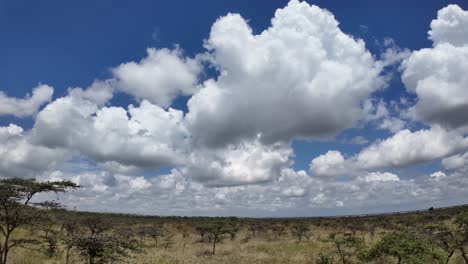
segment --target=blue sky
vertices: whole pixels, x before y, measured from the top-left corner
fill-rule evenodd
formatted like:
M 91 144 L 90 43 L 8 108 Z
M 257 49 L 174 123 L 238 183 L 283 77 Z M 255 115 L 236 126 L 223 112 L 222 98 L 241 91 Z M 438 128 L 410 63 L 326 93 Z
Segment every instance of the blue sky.
M 353 41 L 341 48 L 345 54 L 359 48 L 359 41 L 363 41 L 365 50 L 347 59 L 333 57 L 334 61 L 349 67 L 377 73 L 350 76 L 352 83 L 369 82 L 348 93 L 346 84 L 331 105 L 312 100 L 302 107 L 301 102 L 281 106 L 277 98 L 256 101 L 254 89 L 260 79 L 243 72 L 240 62 L 230 55 L 229 38 L 244 37 L 215 31 L 215 25 L 233 30 L 230 23 L 247 24 L 253 37 L 270 28 L 276 10 L 284 8 L 285 17 L 294 16 L 297 11 L 286 1 L 74 1 L 0 1 L 0 88 L 5 108 L 0 108 L 0 126 L 8 133 L 2 138 L 3 160 L 14 161 L 12 149 L 24 147 L 23 160 L 2 165 L 19 169 L 0 169 L 1 177 L 32 176 L 47 180 L 54 177 L 71 179 L 90 185 L 82 191 L 84 197 L 103 190 L 103 199 L 111 200 L 125 183 L 138 189 L 127 197 L 150 195 L 163 189 L 161 179 L 167 178 L 176 185 L 192 181 L 212 195 L 223 197 L 226 206 L 218 211 L 208 211 L 200 201 L 192 211 L 181 204 L 179 214 L 247 214 L 256 208 L 268 215 L 297 215 L 303 207 L 316 215 L 326 208 L 333 214 L 345 213 L 341 203 L 350 197 L 332 198 L 339 184 L 343 189 L 349 180 L 362 190 L 384 188 L 395 202 L 378 204 L 379 210 L 416 208 L 434 204 L 463 203 L 460 191 L 449 192 L 452 185 L 429 182 L 432 174 L 439 171 L 453 183 L 463 186 L 465 170 L 467 122 L 463 121 L 467 103 L 465 79 L 455 72 L 449 76 L 441 75 L 437 68 L 465 67 L 464 36 L 468 6 L 465 1 L 425 1 L 424 5 L 416 1 L 305 1 L 304 10 L 312 10 L 311 5 L 317 5 L 320 11 L 303 14 L 311 25 L 320 24 L 321 13 L 337 21 L 340 25 L 324 28 L 325 34 L 337 29 Z M 79 109 L 96 108 L 83 114 L 96 128 L 99 112 L 111 108 L 109 118 L 117 118 L 116 108 L 122 109 L 128 118 L 134 116 L 129 105 L 142 111 L 144 101 L 169 115 L 169 107 L 182 111 L 180 119 L 151 120 L 147 115 L 136 121 L 146 128 L 138 133 L 148 133 L 150 150 L 142 149 L 139 138 L 133 134 L 134 124 L 129 125 L 129 135 L 107 139 L 125 143 L 124 147 L 92 147 L 97 131 L 85 131 L 88 123 L 71 122 L 72 115 L 63 117 L 56 115 L 67 112 L 58 104 L 69 99 Z M 233 204 L 234 195 L 271 193 L 276 187 L 285 194 L 297 192 L 277 207 L 268 207 L 259 199 L 241 204 Z M 320 190 L 299 190 L 300 180 L 288 187 L 275 185 L 285 179 L 288 170 L 295 173 L 304 171 L 309 179 L 320 181 Z M 53 87 L 53 95 L 36 105 L 18 103 L 20 98 L 31 99 L 28 95 L 40 84 Z M 78 87 L 87 92 L 95 81 L 109 82 L 108 86 L 99 83 L 95 89 L 107 94 L 103 102 L 81 94 L 78 104 L 69 89 Z M 220 89 L 234 93 L 218 103 L 199 92 L 208 89 L 207 80 L 212 80 Z M 440 200 L 413 199 L 411 191 L 420 190 L 428 193 L 441 189 Z M 51 159 L 34 167 L 26 157 L 46 150 Z M 374 207 L 357 200 L 346 212 L 366 212 Z M 79 204 L 70 197 L 67 203 L 91 210 L 103 210 L 104 204 Z M 176 76 L 172 79 L 153 78 L 147 67 Z M 283 62 L 304 62 L 303 70 L 313 69 L 317 65 L 293 56 Z M 268 86 L 272 95 L 288 88 L 279 81 Z M 269 51 L 267 42 L 258 45 L 259 52 L 265 50 L 274 61 L 277 53 Z M 279 74 L 286 69 L 260 65 L 259 69 Z M 173 203 L 196 194 L 186 191 L 185 196 L 166 198 Z M 452 45 L 454 54 L 440 54 L 443 45 Z M 326 40 L 306 32 L 322 42 L 324 51 L 329 53 Z M 434 146 L 426 147 L 423 138 L 435 138 Z M 237 92 L 236 81 L 252 88 Z M 458 56 L 463 65 L 452 65 L 451 56 Z M 291 46 L 288 51 L 306 52 L 306 48 Z M 324 79 L 333 85 L 317 93 L 333 89 L 336 79 Z M 50 125 L 55 122 L 64 132 L 53 131 Z M 228 13 L 241 14 L 241 19 L 229 19 Z M 431 51 L 443 58 L 431 62 Z M 406 196 L 391 188 L 407 188 Z M 283 36 L 271 34 L 269 41 L 274 42 Z M 168 127 L 172 122 L 183 123 L 183 127 Z M 128 204 L 116 211 L 133 211 Z M 159 207 L 148 213 L 167 213 Z M 177 60 L 177 68 L 168 62 L 162 60 Z M 306 76 L 306 86 L 316 79 Z M 171 53 L 165 57 L 157 57 L 165 50 Z M 433 65 L 432 71 L 425 69 L 420 65 Z M 271 154 L 275 161 L 262 160 Z M 122 127 L 110 127 L 112 134 Z M 249 162 L 253 159 L 261 160 L 253 166 Z M 153 47 L 154 58 L 146 51 Z M 322 50 L 311 50 L 310 57 Z M 242 109 L 253 109 L 252 116 Z M 164 97 L 174 95 L 167 104 Z M 370 162 L 363 157 L 378 157 Z M 217 170 L 203 171 L 203 166 Z M 423 48 L 428 54 L 418 55 Z M 298 111 L 293 115 L 283 111 Z M 442 23 L 432 25 L 433 19 Z M 428 30 L 435 32 L 428 38 Z M 227 42 L 216 42 L 226 37 Z M 393 182 L 393 187 L 382 186 Z M 228 77 L 221 77 L 224 70 Z M 271 126 L 278 121 L 278 128 Z

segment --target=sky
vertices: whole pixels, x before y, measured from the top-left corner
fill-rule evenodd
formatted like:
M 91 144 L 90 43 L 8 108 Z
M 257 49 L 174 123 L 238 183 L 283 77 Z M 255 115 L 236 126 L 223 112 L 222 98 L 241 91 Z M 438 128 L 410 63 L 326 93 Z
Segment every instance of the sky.
M 464 1 L 427 1 L 422 5 L 416 1 L 272 1 L 123 1 L 118 0 L 48 1 L 0 0 L 0 178 L 33 177 L 41 181 L 70 180 L 80 185 L 80 190 L 53 197 L 69 208 L 91 211 L 132 213 L 150 215 L 185 215 L 283 217 L 361 214 L 422 209 L 468 203 L 468 4 Z

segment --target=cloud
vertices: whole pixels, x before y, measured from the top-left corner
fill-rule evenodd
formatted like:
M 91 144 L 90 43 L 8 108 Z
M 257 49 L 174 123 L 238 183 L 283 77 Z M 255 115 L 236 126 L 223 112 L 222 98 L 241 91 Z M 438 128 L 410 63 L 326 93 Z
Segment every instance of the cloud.
M 409 58 L 402 63 L 402 79 L 408 91 L 416 94 L 419 99 L 411 110 L 415 118 L 432 124 L 437 124 L 452 128 L 468 125 L 466 114 L 468 110 L 468 76 L 465 72 L 468 72 L 468 12 L 455 5 L 450 5 L 438 11 L 438 17 L 431 22 L 431 29 L 428 34 L 433 41 L 433 47 L 414 51 Z
M 445 157 L 458 152 L 468 147 L 468 139 L 454 131 L 447 131 L 444 129 L 436 126 L 431 128 L 412 132 L 406 129 L 399 132 L 387 139 L 369 146 L 362 150 L 356 157 L 356 161 L 361 168 L 371 168 L 402 167 L 433 160 Z
M 399 181 L 400 179 L 398 176 L 398 175 L 392 173 L 386 172 L 383 173 L 379 172 L 370 172 L 363 176 L 358 177 L 358 180 L 366 182 L 378 182 L 395 181 Z
M 467 169 L 468 171 L 468 152 L 467 152 L 455 155 L 446 158 L 442 160 L 442 164 L 445 169 L 448 170 L 460 170 Z
M 24 99 L 20 99 L 8 97 L 4 92 L 0 91 L 0 116 L 5 115 L 12 115 L 18 117 L 25 117 L 30 116 L 36 114 L 40 106 L 48 102 L 52 99 L 53 92 L 53 88 L 47 85 L 41 84 L 34 88 L 31 95 L 28 94 Z
M 246 138 L 256 138 L 260 133 L 262 142 L 268 144 L 280 141 L 288 141 L 294 138 L 313 138 L 329 136 L 353 125 L 362 115 L 361 103 L 372 93 L 383 86 L 383 80 L 379 76 L 382 67 L 365 48 L 365 43 L 345 34 L 339 29 L 337 21 L 331 13 L 316 6 L 311 6 L 306 3 L 292 0 L 285 8 L 277 10 L 269 28 L 255 36 L 246 21 L 239 14 L 229 14 L 218 19 L 213 25 L 206 43 L 211 61 L 221 74 L 217 78 L 206 80 L 188 102 L 189 111 L 187 115 L 188 125 L 197 144 L 217 147 L 224 144 L 230 144 Z
M 171 105 L 172 101 L 179 95 L 191 95 L 196 89 L 199 74 L 202 70 L 202 66 L 196 59 L 184 58 L 180 49 L 176 48 L 172 50 L 166 49 L 159 49 L 149 48 L 147 51 L 147 57 L 138 62 L 130 62 L 124 63 L 111 70 L 117 80 L 116 84 L 119 90 L 134 96 L 139 100 L 146 100 L 165 108 Z
M 347 170 L 345 162 L 345 159 L 341 153 L 341 152 L 335 150 L 331 150 L 324 154 L 319 156 L 313 159 L 310 164 L 310 170 L 315 174 L 321 176 L 333 176 L 344 173 Z
M 97 80 L 93 82 L 91 86 L 84 90 L 78 87 L 74 88 L 68 88 L 68 92 L 71 97 L 81 98 L 92 102 L 98 105 L 103 105 L 113 98 L 114 88 L 115 84 L 115 80 L 111 79 L 103 81 Z
M 429 176 L 433 179 L 440 179 L 446 177 L 446 174 L 445 173 L 441 171 L 438 171 L 433 173 Z
M 465 46 L 468 42 L 468 12 L 462 9 L 457 5 L 452 4 L 438 11 L 437 15 L 437 19 L 433 20 L 430 25 L 431 29 L 429 32 L 429 37 L 434 43 L 436 45 L 443 43 L 449 43 L 456 46 Z
M 247 141 L 216 150 L 207 149 L 195 151 L 190 156 L 185 174 L 195 180 L 203 183 L 209 186 L 220 186 L 249 184 L 270 181 L 279 177 L 283 169 L 288 167 L 292 164 L 290 158 L 293 153 L 292 149 L 288 146 L 283 144 L 263 145 L 257 140 L 251 142 Z
M 34 142 L 45 146 L 67 148 L 83 154 L 97 162 L 116 162 L 125 166 L 156 168 L 168 165 L 174 165 L 180 163 L 187 144 L 188 134 L 182 123 L 183 115 L 182 111 L 170 108 L 166 110 L 145 100 L 137 107 L 131 105 L 126 109 L 119 107 L 98 107 L 95 103 L 72 95 L 58 99 L 46 106 L 38 115 L 32 132 Z
M 355 175 L 364 170 L 371 170 L 394 167 L 405 167 L 446 157 L 460 152 L 468 148 L 468 138 L 467 138 L 455 131 L 448 131 L 440 127 L 436 126 L 429 129 L 425 129 L 412 132 L 408 130 L 403 130 L 388 138 L 382 141 L 371 144 L 352 157 L 345 159 L 339 151 L 330 151 L 313 159 L 310 168 L 312 173 L 319 176 Z
M 25 134 L 23 128 L 13 124 L 6 127 L 0 127 L 0 177 L 30 177 L 35 176 L 45 171 L 53 169 L 60 165 L 67 156 L 67 151 L 63 149 L 51 149 L 41 146 L 31 144 L 29 134 Z

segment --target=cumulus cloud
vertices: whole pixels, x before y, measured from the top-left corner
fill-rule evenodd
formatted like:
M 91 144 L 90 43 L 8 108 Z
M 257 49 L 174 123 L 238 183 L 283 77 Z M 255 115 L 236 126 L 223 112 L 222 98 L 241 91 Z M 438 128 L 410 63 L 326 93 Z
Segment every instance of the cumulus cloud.
M 118 89 L 136 97 L 138 100 L 147 100 L 165 108 L 171 105 L 172 101 L 179 95 L 190 95 L 195 91 L 199 75 L 202 70 L 202 66 L 198 60 L 189 58 L 184 58 L 180 49 L 178 48 L 172 50 L 166 49 L 159 49 L 149 48 L 147 51 L 147 57 L 138 62 L 128 62 L 120 65 L 112 70 L 113 74 L 117 80 L 116 84 Z
M 32 132 L 35 143 L 51 147 L 59 147 L 68 148 L 79 152 L 98 162 L 116 162 L 126 166 L 132 166 L 158 168 L 162 166 L 177 164 L 181 161 L 180 157 L 185 148 L 188 135 L 186 130 L 182 123 L 183 112 L 170 108 L 166 110 L 145 100 L 137 107 L 131 105 L 126 109 L 119 107 L 98 107 L 95 103 L 72 95 L 58 99 L 46 106 L 38 115 Z
M 107 103 L 111 98 L 112 100 L 115 84 L 115 80 L 111 79 L 103 81 L 97 80 L 93 82 L 91 86 L 86 89 L 78 88 L 80 87 L 72 88 L 68 88 L 68 92 L 72 97 L 81 98 L 92 102 L 98 105 L 103 105 Z
M 55 168 L 61 164 L 66 157 L 67 151 L 62 149 L 51 149 L 41 146 L 34 145 L 30 143 L 29 135 L 24 133 L 23 128 L 13 124 L 6 127 L 0 127 L 0 177 L 28 177 L 35 176 L 45 171 Z
M 358 177 L 358 180 L 366 182 L 378 182 L 395 181 L 399 181 L 400 179 L 398 176 L 398 175 L 392 173 L 386 172 L 380 173 L 382 172 L 370 172 L 363 176 Z
M 455 5 L 449 5 L 438 12 L 437 18 L 431 22 L 430 38 L 433 42 L 433 47 L 414 51 L 409 58 L 402 63 L 402 79 L 408 91 L 415 93 L 419 99 L 412 109 L 413 115 L 416 119 L 453 128 L 468 125 L 468 120 L 465 115 L 468 111 L 468 77 L 466 73 L 468 69 L 468 12 Z
M 467 152 L 455 155 L 446 158 L 442 160 L 442 164 L 445 169 L 448 170 L 460 170 L 465 168 L 468 169 L 468 152 Z
M 230 185 L 234 185 L 264 182 L 279 178 L 281 170 L 290 166 L 291 162 L 290 158 L 293 153 L 292 149 L 288 146 L 283 144 L 263 145 L 257 140 L 253 141 L 245 141 L 239 144 L 233 145 L 228 145 L 227 147 L 216 150 L 207 149 L 203 150 L 199 150 L 191 154 L 188 163 L 186 175 L 209 186 Z
M 365 148 L 355 155 L 345 160 L 340 152 L 336 151 L 331 151 L 313 159 L 311 163 L 311 173 L 321 176 L 333 176 L 346 174 L 351 175 L 355 174 L 360 171 L 393 167 L 404 167 L 416 164 L 446 157 L 460 152 L 468 148 L 468 139 L 455 131 L 449 131 L 435 125 L 434 127 L 413 132 L 409 130 L 403 130 L 388 138 L 382 141 L 374 143 Z
M 331 150 L 324 154 L 319 156 L 313 159 L 310 164 L 310 170 L 315 174 L 321 176 L 333 176 L 345 173 L 348 170 L 345 163 L 345 159 L 341 153 L 341 152 L 335 150 Z
M 447 205 L 468 196 L 468 181 L 466 175 L 468 160 L 468 140 L 461 130 L 449 129 L 467 124 L 463 115 L 468 98 L 463 87 L 467 87 L 466 70 L 466 12 L 453 5 L 441 10 L 431 25 L 430 37 L 435 47 L 410 53 L 398 47 L 388 38 L 384 44 L 388 49 L 379 57 L 368 52 L 363 41 L 343 33 L 331 12 L 303 2 L 292 0 L 285 8 L 277 10 L 269 28 L 256 35 L 240 15 L 229 14 L 218 19 L 213 25 L 205 45 L 207 53 L 188 59 L 180 49 L 147 49 L 147 56 L 138 62 L 126 62 L 112 69 L 112 79 L 96 80 L 87 89 L 76 87 L 67 89 L 69 94 L 50 103 L 38 113 L 32 130 L 26 131 L 14 124 L 0 128 L 0 177 L 35 176 L 43 180 L 70 179 L 81 185 L 81 189 L 64 197 L 64 203 L 82 210 L 115 210 L 135 213 L 205 215 L 296 215 L 334 213 L 333 208 L 342 207 L 340 213 L 350 213 L 363 207 L 378 210 L 394 205 L 401 209 L 410 209 L 416 204 Z M 393 133 L 389 138 L 369 143 L 366 135 L 355 137 L 347 142 L 366 145 L 354 155 L 333 150 L 313 159 L 310 164 L 310 174 L 292 169 L 294 153 L 291 143 L 292 139 L 329 137 L 355 125 L 360 120 Z M 385 67 L 402 61 L 403 83 L 418 97 L 410 112 L 419 119 L 430 123 L 430 127 L 414 132 L 404 128 L 413 126 L 400 112 L 399 105 L 410 108 L 413 102 L 402 97 L 401 104 L 372 98 L 377 90 L 386 86 Z M 34 115 L 40 106 L 52 98 L 52 87 L 42 86 L 24 99 L 10 98 L 0 92 L 0 113 L 19 116 Z M 427 176 L 408 180 L 393 173 L 393 169 L 439 159 L 445 169 Z M 139 103 L 126 107 L 109 105 L 116 91 L 122 91 L 136 98 Z M 200 83 L 198 78 L 202 70 L 201 57 L 215 67 L 219 75 Z M 170 107 L 173 100 L 181 95 L 190 95 L 187 113 Z M 159 175 L 158 168 L 171 168 L 170 173 Z M 330 176 L 347 175 L 345 179 Z M 82 159 L 90 164 L 79 164 Z
M 188 102 L 189 111 L 187 115 L 187 120 L 195 141 L 200 144 L 214 146 L 233 143 L 243 138 L 254 138 L 260 133 L 262 142 L 269 143 L 289 140 L 296 137 L 305 138 L 329 136 L 351 126 L 360 118 L 362 113 L 361 104 L 371 93 L 383 86 L 383 80 L 379 77 L 382 67 L 365 48 L 365 43 L 345 34 L 339 29 L 337 21 L 331 13 L 316 6 L 293 0 L 285 8 L 277 10 L 269 28 L 257 35 L 253 34 L 245 19 L 236 14 L 229 14 L 218 19 L 211 28 L 210 35 L 206 42 L 212 62 L 221 74 L 217 79 L 207 80 Z
M 457 5 L 452 4 L 438 11 L 437 18 L 430 23 L 431 29 L 429 32 L 429 37 L 434 43 L 436 45 L 443 43 L 449 43 L 456 46 L 465 46 L 468 42 L 468 12 L 462 9 Z
M 10 97 L 2 91 L 0 91 L 0 116 L 5 115 L 12 115 L 18 117 L 23 117 L 30 116 L 36 114 L 40 106 L 48 102 L 52 99 L 53 92 L 53 88 L 47 85 L 41 84 L 33 89 L 32 96 L 28 94 L 25 98 L 21 99 Z

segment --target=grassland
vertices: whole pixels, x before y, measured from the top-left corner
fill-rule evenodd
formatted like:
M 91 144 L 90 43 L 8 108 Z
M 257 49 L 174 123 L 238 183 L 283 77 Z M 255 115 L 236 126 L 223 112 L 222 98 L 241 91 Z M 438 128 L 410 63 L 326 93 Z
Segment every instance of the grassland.
M 97 257 L 94 263 L 140 263 L 144 264 L 157 263 L 265 263 L 398 263 L 398 257 L 384 254 L 377 258 L 362 258 L 362 254 L 370 254 L 386 235 L 393 233 L 409 233 L 415 235 L 415 240 L 409 244 L 402 239 L 403 252 L 417 257 L 400 259 L 400 263 L 466 263 L 462 256 L 460 249 L 455 249 L 452 256 L 447 259 L 447 254 L 438 249 L 443 247 L 443 238 L 436 239 L 440 234 L 441 226 L 445 227 L 457 236 L 464 250 L 467 246 L 465 234 L 456 220 L 458 216 L 468 214 L 468 205 L 450 208 L 429 210 L 397 214 L 375 215 L 349 217 L 270 219 L 186 217 L 158 217 L 61 211 L 55 211 L 50 214 L 51 221 L 48 226 L 39 225 L 26 229 L 21 229 L 14 236 L 18 238 L 36 238 L 39 243 L 13 248 L 8 260 L 11 264 L 66 263 L 66 249 L 67 235 L 63 225 L 67 223 L 75 223 L 79 226 L 94 225 L 99 227 L 100 233 L 112 236 L 119 240 L 133 243 L 136 247 L 124 248 L 121 253 L 104 252 L 104 257 Z M 85 253 L 77 244 L 71 246 L 68 263 L 90 263 Z M 213 255 L 213 235 L 202 230 L 214 225 L 219 225 L 226 229 L 216 244 L 216 251 Z M 426 258 L 417 249 L 435 255 Z M 299 237 L 297 227 L 305 228 L 304 234 Z M 421 249 L 423 244 L 411 247 L 423 240 L 428 249 Z M 50 251 L 50 243 L 54 244 L 53 252 Z M 78 236 L 87 233 L 83 230 Z M 341 250 L 336 247 L 340 242 Z M 443 256 L 438 259 L 437 254 Z M 437 232 L 433 231 L 438 226 Z

